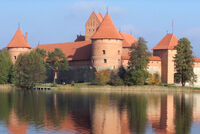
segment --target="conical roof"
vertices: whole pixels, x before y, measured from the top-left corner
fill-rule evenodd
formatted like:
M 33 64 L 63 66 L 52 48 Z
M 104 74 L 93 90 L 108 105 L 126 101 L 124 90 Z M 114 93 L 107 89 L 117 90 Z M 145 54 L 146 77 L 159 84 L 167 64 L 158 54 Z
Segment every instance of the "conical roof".
M 176 47 L 178 43 L 178 38 L 173 34 L 167 34 L 153 49 L 153 50 L 157 50 L 164 49 L 171 50 L 175 49 L 175 45 Z
M 10 42 L 7 47 L 8 48 L 18 47 L 19 49 L 19 47 L 26 48 L 31 48 L 28 42 L 27 43 L 27 39 L 26 38 L 28 37 L 25 38 L 20 28 L 18 28 L 18 29 L 14 36 Z
M 120 34 L 117 30 L 109 14 L 107 13 L 105 17 L 104 18 L 104 19 L 97 30 L 97 31 L 92 37 L 92 39 L 123 39 Z

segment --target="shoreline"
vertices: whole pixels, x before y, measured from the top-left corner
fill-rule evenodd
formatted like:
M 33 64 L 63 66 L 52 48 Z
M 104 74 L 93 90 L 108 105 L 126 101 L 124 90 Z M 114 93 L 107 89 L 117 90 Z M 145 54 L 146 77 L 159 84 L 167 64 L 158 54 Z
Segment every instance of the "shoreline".
M 57 87 L 52 87 L 52 89 L 45 92 L 67 92 L 72 92 L 89 93 L 200 93 L 200 89 L 199 88 L 189 87 L 170 86 L 162 86 L 150 85 L 132 86 L 120 86 L 102 85 L 90 85 L 85 83 L 83 84 L 76 84 L 73 86 L 69 85 L 71 84 L 65 85 L 57 85 Z M 16 90 L 20 90 L 20 89 L 10 84 L 0 84 L 0 91 L 7 91 Z M 41 86 L 46 86 L 44 85 L 43 85 Z

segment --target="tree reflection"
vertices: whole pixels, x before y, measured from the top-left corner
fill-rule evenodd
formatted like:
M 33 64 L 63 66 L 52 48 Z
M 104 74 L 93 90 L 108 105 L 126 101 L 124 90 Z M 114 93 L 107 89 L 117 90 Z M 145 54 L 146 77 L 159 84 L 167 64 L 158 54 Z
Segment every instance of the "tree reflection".
M 175 115 L 176 133 L 179 134 L 188 134 L 190 133 L 190 129 L 192 124 L 192 117 L 193 113 L 192 115 L 193 108 L 192 101 L 188 99 L 192 99 L 191 98 L 187 98 L 187 102 L 186 99 L 185 95 L 182 94 L 181 96 L 176 96 L 175 99 L 175 103 L 176 111 Z
M 1 97 L 0 104 L 0 121 L 4 121 L 7 122 L 8 121 L 12 106 L 11 98 L 11 94 L 9 93 L 0 93 L 0 99 Z
M 138 134 L 144 134 L 146 129 L 147 119 L 146 113 L 147 111 L 147 101 L 145 97 L 146 96 L 138 95 L 133 95 L 135 96 L 131 96 L 127 97 L 127 105 L 128 113 L 129 117 L 130 125 L 131 130 L 137 133 Z

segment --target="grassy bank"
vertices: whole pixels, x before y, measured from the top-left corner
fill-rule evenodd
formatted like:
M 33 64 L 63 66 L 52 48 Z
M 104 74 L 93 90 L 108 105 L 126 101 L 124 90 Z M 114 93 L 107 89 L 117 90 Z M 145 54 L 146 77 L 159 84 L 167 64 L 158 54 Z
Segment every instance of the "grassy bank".
M 0 84 L 0 91 L 12 91 L 10 90 L 15 89 L 15 86 L 14 86 L 10 84 Z
M 55 88 L 54 86 L 51 91 L 56 92 L 86 92 L 105 93 L 132 93 L 130 92 L 150 93 L 154 92 L 154 93 L 158 92 L 159 93 L 180 93 L 184 92 L 188 93 L 193 92 L 199 92 L 200 94 L 200 88 L 184 87 L 177 86 L 173 85 L 164 85 L 155 86 L 151 85 L 137 86 L 115 86 L 105 85 L 101 86 L 97 85 L 92 85 L 89 83 L 77 83 L 73 85 L 69 84 L 65 85 L 61 85 L 57 84 Z M 13 89 L 18 89 L 13 85 L 6 84 L 4 85 L 0 85 L 0 91 L 9 91 Z M 53 85 L 51 84 L 40 84 L 39 87 L 50 87 Z
M 92 85 L 85 83 L 81 84 L 75 84 L 74 86 L 68 85 L 57 85 L 57 89 L 56 87 L 54 91 L 67 92 L 88 92 L 111 93 L 126 93 L 137 92 L 148 93 L 157 92 L 168 93 L 172 93 L 191 92 L 200 92 L 200 89 L 196 88 L 185 87 L 173 86 L 154 86 L 150 85 L 138 86 L 114 86 L 106 85 L 104 86 Z

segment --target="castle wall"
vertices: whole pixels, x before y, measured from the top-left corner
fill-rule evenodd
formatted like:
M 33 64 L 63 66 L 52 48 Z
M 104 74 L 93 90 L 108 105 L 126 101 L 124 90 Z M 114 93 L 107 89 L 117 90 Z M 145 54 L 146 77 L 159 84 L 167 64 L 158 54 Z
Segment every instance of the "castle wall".
M 73 67 L 86 66 L 91 66 L 91 60 L 80 60 L 78 61 L 69 61 L 69 65 Z
M 175 67 L 174 58 L 177 52 L 176 50 L 168 50 L 168 82 L 166 83 L 173 84 L 174 83 L 174 79 Z
M 10 52 L 12 62 L 15 63 L 17 59 L 17 57 L 21 54 L 28 52 L 32 51 L 31 50 L 30 48 L 8 48 L 9 54 Z
M 193 69 L 194 73 L 196 76 L 196 83 L 195 81 L 194 86 L 200 87 L 200 62 L 194 62 L 194 66 Z
M 176 52 L 176 50 L 154 50 L 153 54 L 154 56 L 158 56 L 160 57 L 162 62 L 161 63 L 161 81 L 165 83 L 172 84 L 174 83 L 174 74 L 175 70 L 174 59 Z
M 122 48 L 122 56 L 129 56 L 130 48 Z
M 161 78 L 161 61 L 149 61 L 148 68 L 148 72 L 151 74 L 158 73 Z
M 101 39 L 97 40 L 93 40 L 92 47 L 92 53 L 91 62 L 94 67 L 98 69 L 96 70 L 111 69 L 117 69 L 120 65 L 121 67 L 121 63 L 122 45 L 122 40 L 112 39 Z
M 128 61 L 130 60 L 122 60 L 122 66 L 127 67 L 128 65 Z

